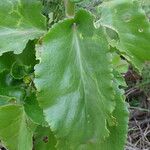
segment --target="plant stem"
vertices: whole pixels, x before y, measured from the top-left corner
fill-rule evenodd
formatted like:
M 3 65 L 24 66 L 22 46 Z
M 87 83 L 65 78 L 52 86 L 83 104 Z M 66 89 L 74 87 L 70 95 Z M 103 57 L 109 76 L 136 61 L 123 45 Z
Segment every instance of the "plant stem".
M 67 18 L 68 17 L 74 17 L 75 13 L 75 5 L 72 1 L 71 3 L 70 0 L 64 0 L 65 6 L 65 10 Z

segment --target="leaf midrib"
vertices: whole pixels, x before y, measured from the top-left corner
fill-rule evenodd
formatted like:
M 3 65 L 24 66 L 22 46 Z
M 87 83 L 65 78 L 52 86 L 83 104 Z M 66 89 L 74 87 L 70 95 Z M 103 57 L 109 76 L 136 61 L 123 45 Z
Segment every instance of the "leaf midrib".
M 80 45 L 78 37 L 79 37 L 78 34 L 77 27 L 75 23 L 73 26 L 73 42 L 74 40 L 73 44 L 75 45 L 73 45 L 76 51 L 76 55 L 77 61 L 79 65 L 79 70 L 81 79 L 81 83 L 83 86 L 83 98 L 85 105 L 85 116 L 87 120 L 87 117 L 86 116 L 88 115 L 87 111 L 86 107 L 87 109 L 86 97 L 85 99 L 86 96 L 85 91 L 85 87 L 86 89 L 85 85 L 84 72 L 85 74 L 82 60 L 82 57 Z

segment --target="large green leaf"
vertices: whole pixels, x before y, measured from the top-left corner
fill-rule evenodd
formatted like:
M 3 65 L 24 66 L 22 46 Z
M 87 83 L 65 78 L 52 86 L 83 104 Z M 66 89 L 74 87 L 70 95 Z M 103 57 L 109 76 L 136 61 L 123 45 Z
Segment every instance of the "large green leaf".
M 32 150 L 32 140 L 33 132 L 31 127 L 30 129 L 31 124 L 30 124 L 28 119 L 26 115 L 22 106 L 16 105 L 9 105 L 1 107 L 0 108 L 0 138 L 2 141 L 2 142 L 8 149 L 13 150 Z
M 137 68 L 141 69 L 144 62 L 150 60 L 150 46 L 149 42 L 150 36 L 150 24 L 147 19 L 143 11 L 136 0 L 113 0 L 103 4 L 101 10 L 102 15 L 100 20 L 99 23 L 103 24 L 101 25 L 107 26 L 116 30 L 119 36 L 118 48 L 123 52 L 124 52 L 128 55 L 129 59 Z
M 44 38 L 42 45 L 39 45 L 37 49 L 37 58 L 41 61 L 35 68 L 35 83 L 38 92 L 37 95 L 40 105 L 44 110 L 46 120 L 49 124 L 52 130 L 55 133 L 58 140 L 57 148 L 62 150 L 71 149 L 83 149 L 87 147 L 87 145 L 93 145 L 95 146 L 108 136 L 109 136 L 109 132 L 107 128 L 107 124 L 114 124 L 112 115 L 111 114 L 114 109 L 112 82 L 111 67 L 108 56 L 108 45 L 102 30 L 98 30 L 94 29 L 92 16 L 84 10 L 77 12 L 75 19 L 68 19 L 54 26 Z
M 29 39 L 32 39 L 40 37 L 44 33 L 45 27 L 45 20 L 43 16 L 41 14 L 41 8 L 40 1 L 36 0 L 1 0 L 0 3 L 0 55 L 5 52 L 10 51 L 14 51 L 14 53 L 21 53 Z

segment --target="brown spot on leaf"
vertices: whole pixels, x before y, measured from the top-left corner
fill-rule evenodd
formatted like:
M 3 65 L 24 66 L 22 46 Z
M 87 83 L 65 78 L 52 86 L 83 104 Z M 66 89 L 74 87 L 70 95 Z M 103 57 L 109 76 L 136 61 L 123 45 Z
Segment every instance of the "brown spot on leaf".
M 48 142 L 48 136 L 44 136 L 46 137 L 43 137 L 43 141 L 46 143 Z

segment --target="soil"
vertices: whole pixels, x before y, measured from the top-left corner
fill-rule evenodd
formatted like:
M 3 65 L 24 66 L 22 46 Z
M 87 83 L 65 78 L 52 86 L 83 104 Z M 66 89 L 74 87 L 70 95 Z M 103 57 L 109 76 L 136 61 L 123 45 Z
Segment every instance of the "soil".
M 150 150 L 150 98 L 148 94 L 150 91 L 145 92 L 146 90 L 140 88 L 140 85 L 138 88 L 137 84 L 142 83 L 142 77 L 141 77 L 134 71 L 133 71 L 131 67 L 126 74 L 125 77 L 126 82 L 128 86 L 128 87 L 126 90 L 126 99 L 130 106 L 129 105 L 130 116 L 129 125 L 128 138 L 125 150 Z M 149 84 L 148 82 L 146 86 L 148 86 L 150 85 L 150 81 Z

